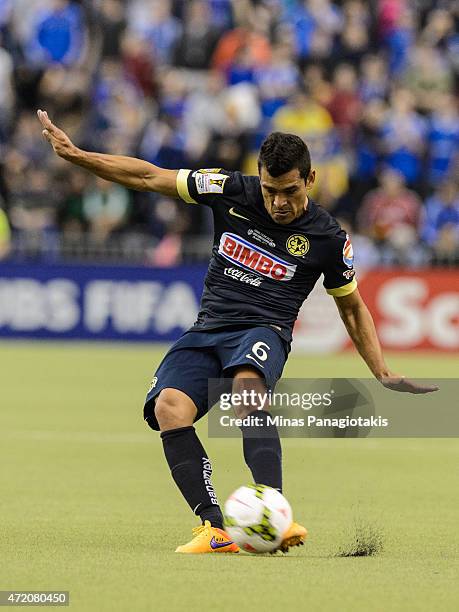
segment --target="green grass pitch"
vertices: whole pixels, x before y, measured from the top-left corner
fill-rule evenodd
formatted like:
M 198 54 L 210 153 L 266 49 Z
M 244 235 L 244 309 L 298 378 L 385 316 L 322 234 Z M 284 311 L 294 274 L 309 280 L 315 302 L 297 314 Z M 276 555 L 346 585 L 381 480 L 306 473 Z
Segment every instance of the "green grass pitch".
M 323 610 L 328 611 L 457 610 L 459 598 L 458 476 L 459 441 L 455 439 L 284 440 L 285 492 L 298 519 L 311 530 L 307 544 L 285 556 L 218 555 L 194 556 L 174 555 L 175 546 L 188 540 L 196 522 L 171 482 L 157 435 L 142 422 L 141 409 L 145 390 L 164 348 L 141 346 L 1 342 L 0 347 L 1 379 L 0 441 L 0 590 L 70 590 L 71 609 L 86 612 L 176 610 Z M 198 426 L 214 465 L 214 482 L 221 501 L 237 486 L 250 482 L 238 440 L 207 440 L 205 421 Z M 367 376 L 365 365 L 353 354 L 334 357 L 290 357 L 285 376 Z M 457 377 L 457 358 L 394 355 L 387 359 L 393 368 L 414 377 Z M 338 552 L 352 548 L 357 533 L 373 533 L 384 542 L 382 552 L 372 557 L 341 557 Z

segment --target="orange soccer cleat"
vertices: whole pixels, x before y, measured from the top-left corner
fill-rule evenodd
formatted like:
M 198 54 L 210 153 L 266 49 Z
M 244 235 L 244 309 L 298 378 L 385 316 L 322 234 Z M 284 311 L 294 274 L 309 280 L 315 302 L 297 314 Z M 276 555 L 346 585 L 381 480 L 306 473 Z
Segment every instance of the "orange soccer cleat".
M 204 525 L 192 529 L 193 537 L 191 541 L 184 545 L 179 546 L 175 552 L 182 553 L 198 554 L 209 553 L 239 553 L 239 547 L 234 543 L 223 529 L 212 527 L 209 521 L 205 521 Z
M 294 521 L 284 535 L 283 539 L 280 545 L 276 550 L 280 550 L 282 552 L 287 553 L 291 547 L 303 545 L 308 533 L 306 528 Z

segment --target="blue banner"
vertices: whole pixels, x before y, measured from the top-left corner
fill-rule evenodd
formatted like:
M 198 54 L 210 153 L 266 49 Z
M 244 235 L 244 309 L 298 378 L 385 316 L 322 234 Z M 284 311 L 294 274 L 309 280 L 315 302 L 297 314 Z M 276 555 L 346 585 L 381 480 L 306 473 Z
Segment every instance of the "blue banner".
M 166 269 L 125 267 L 11 264 L 0 264 L 0 337 L 42 338 L 103 339 L 137 341 L 173 341 L 194 323 L 198 310 L 206 266 L 188 266 Z

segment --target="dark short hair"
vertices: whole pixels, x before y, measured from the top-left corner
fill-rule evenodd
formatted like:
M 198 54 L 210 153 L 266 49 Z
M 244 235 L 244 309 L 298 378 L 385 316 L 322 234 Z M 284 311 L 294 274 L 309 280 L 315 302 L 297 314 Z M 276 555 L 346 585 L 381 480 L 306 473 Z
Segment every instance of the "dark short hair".
M 296 168 L 298 168 L 301 177 L 305 180 L 309 177 L 311 166 L 310 152 L 306 144 L 299 136 L 289 133 L 273 132 L 264 140 L 261 146 L 258 159 L 258 170 L 260 171 L 263 165 L 270 175 L 274 177 L 280 176 Z

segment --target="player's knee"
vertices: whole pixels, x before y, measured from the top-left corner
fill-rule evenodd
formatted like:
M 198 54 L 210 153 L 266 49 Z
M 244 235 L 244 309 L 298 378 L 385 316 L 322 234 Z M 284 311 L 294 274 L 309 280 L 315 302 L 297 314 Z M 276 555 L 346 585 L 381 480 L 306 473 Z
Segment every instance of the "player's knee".
M 238 418 L 243 418 L 256 410 L 266 408 L 266 384 L 264 378 L 256 368 L 246 367 L 242 367 L 235 370 L 232 388 L 232 393 L 240 396 L 242 401 L 238 405 L 234 404 L 234 409 L 235 413 Z
M 156 400 L 154 412 L 161 431 L 182 427 L 186 427 L 192 425 L 197 413 L 197 408 L 193 401 L 184 393 L 176 389 L 166 388 L 161 391 Z

